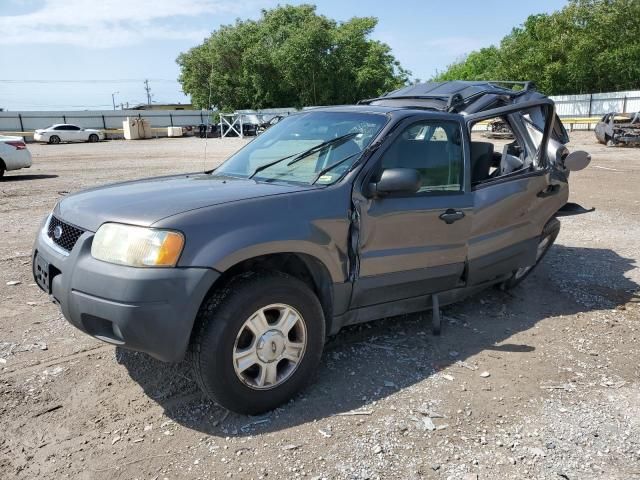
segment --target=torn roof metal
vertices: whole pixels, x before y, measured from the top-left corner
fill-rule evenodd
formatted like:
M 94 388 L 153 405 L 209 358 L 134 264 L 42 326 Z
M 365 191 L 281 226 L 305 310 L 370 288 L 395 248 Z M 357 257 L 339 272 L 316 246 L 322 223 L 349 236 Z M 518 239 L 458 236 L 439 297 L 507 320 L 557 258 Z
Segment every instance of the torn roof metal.
M 429 82 L 410 85 L 388 93 L 380 97 L 364 100 L 358 103 L 373 105 L 418 108 L 443 111 L 454 113 L 470 114 L 516 103 L 520 101 L 542 99 L 546 97 L 535 90 L 534 82 L 490 81 L 447 81 L 445 82 Z M 519 87 L 516 91 L 515 87 Z

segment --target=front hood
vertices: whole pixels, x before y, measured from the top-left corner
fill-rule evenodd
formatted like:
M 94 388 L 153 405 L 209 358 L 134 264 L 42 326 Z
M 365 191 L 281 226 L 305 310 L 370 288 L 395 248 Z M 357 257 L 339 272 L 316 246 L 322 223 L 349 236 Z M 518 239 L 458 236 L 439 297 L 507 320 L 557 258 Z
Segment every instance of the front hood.
M 253 180 L 218 177 L 202 173 L 145 179 L 121 183 L 90 189 L 68 196 L 59 203 L 54 214 L 67 222 L 87 230 L 95 232 L 103 222 L 118 222 L 145 226 L 149 226 L 164 218 L 194 209 L 254 198 L 291 193 L 308 189 L 314 187 L 282 184 L 259 183 Z

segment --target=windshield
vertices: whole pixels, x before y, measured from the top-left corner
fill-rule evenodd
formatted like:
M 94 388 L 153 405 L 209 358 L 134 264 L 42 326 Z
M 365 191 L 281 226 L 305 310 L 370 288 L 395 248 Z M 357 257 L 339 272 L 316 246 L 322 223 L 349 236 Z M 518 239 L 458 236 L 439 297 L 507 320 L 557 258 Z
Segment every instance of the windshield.
M 386 122 L 386 115 L 348 112 L 321 112 L 317 111 L 298 114 L 284 118 L 231 157 L 227 161 L 214 171 L 212 175 L 242 177 L 265 181 L 282 181 L 309 184 L 319 184 L 326 185 L 336 182 L 359 158 L 361 153 L 371 142 Z

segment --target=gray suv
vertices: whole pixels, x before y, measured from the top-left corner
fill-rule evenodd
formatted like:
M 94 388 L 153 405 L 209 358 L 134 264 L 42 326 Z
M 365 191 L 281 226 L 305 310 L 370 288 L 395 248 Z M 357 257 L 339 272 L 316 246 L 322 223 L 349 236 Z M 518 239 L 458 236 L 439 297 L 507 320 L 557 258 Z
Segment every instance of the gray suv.
M 583 169 L 591 158 L 584 152 L 567 152 L 567 134 L 555 114 L 553 102 L 526 83 L 513 85 L 502 82 L 445 82 L 414 85 L 356 105 L 306 110 L 281 120 L 214 170 L 120 183 L 82 191 L 62 199 L 44 222 L 34 245 L 33 270 L 37 283 L 57 303 L 68 321 L 95 338 L 169 362 L 187 359 L 201 388 L 209 397 L 230 410 L 253 414 L 275 408 L 298 392 L 318 368 L 326 338 L 346 325 L 433 308 L 436 321 L 441 306 L 493 285 L 510 289 L 522 281 L 549 249 L 560 230 L 557 216 L 580 213 L 585 209 L 567 202 L 569 170 Z M 507 144 L 475 139 L 495 119 L 503 120 L 513 133 Z

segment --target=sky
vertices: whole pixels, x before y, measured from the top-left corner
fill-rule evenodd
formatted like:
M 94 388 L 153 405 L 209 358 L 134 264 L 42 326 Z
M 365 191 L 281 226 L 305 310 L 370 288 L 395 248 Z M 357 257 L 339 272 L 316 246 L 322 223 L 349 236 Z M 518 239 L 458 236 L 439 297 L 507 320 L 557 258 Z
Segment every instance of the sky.
M 532 2 L 453 0 L 446 2 L 430 0 L 361 1 L 345 0 L 289 1 L 279 0 L 0 0 L 0 108 L 11 110 L 113 109 L 113 102 L 133 105 L 147 102 L 143 81 L 148 78 L 153 101 L 160 103 L 189 103 L 189 98 L 183 94 L 177 79 L 180 70 L 174 60 L 182 52 L 198 44 L 221 25 L 232 23 L 237 19 L 258 18 L 261 10 L 283 4 L 315 3 L 319 13 L 342 22 L 356 16 L 376 16 L 380 22 L 371 37 L 389 44 L 400 63 L 412 73 L 414 78 L 428 79 L 471 51 L 494 44 L 532 14 L 553 12 L 566 5 L 566 0 L 539 0 Z

